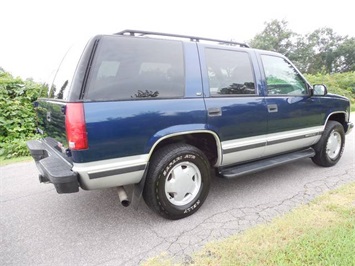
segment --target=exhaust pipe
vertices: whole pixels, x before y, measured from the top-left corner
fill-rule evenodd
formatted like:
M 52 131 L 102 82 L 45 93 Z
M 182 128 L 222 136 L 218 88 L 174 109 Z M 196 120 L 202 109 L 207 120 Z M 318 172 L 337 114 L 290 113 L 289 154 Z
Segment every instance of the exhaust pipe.
M 129 202 L 127 194 L 123 186 L 119 186 L 118 188 L 117 186 L 117 191 L 119 199 L 122 205 L 122 206 L 127 207 L 130 205 L 130 200 Z

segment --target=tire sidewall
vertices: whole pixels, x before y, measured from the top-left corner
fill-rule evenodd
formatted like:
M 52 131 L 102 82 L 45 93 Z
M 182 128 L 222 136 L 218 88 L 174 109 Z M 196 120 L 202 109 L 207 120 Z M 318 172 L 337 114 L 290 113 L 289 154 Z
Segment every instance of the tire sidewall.
M 324 156 L 326 160 L 330 165 L 334 165 L 339 161 L 342 156 L 345 144 L 345 136 L 343 128 L 339 123 L 335 124 L 330 128 L 330 129 L 325 140 L 323 150 Z M 332 159 L 329 157 L 326 151 L 327 147 L 328 141 L 333 131 L 333 130 L 337 132 L 338 132 L 341 137 L 341 145 L 340 150 L 336 158 Z
M 321 166 L 328 167 L 334 166 L 339 161 L 342 156 L 344 150 L 345 144 L 345 135 L 344 130 L 342 126 L 339 122 L 333 121 L 329 121 L 327 124 L 324 134 L 321 139 L 315 146 L 316 155 L 312 159 L 316 164 Z M 341 138 L 341 147 L 339 152 L 336 158 L 332 159 L 328 156 L 327 151 L 327 144 L 330 136 L 333 131 L 334 130 L 340 134 Z
M 156 175 L 157 178 L 155 183 L 156 191 L 157 202 L 162 210 L 172 219 L 178 219 L 186 217 L 196 212 L 201 206 L 205 200 L 208 194 L 210 183 L 210 176 L 208 164 L 207 159 L 197 152 L 192 149 L 184 151 L 180 151 L 165 157 L 161 162 L 161 166 Z M 170 202 L 166 195 L 165 190 L 165 185 L 169 174 L 172 169 L 177 165 L 184 162 L 188 162 L 193 164 L 198 167 L 201 175 L 201 186 L 197 194 L 193 200 L 189 203 L 184 205 L 178 206 Z

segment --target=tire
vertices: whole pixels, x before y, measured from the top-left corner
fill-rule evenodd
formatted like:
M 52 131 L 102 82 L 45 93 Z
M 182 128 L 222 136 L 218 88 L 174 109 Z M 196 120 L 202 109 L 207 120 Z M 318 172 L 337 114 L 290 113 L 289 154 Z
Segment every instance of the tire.
M 175 220 L 187 217 L 196 212 L 202 205 L 208 195 L 210 184 L 210 167 L 207 157 L 197 148 L 187 144 L 172 144 L 158 150 L 153 156 L 150 163 L 147 177 L 143 193 L 143 197 L 147 205 L 154 211 L 163 217 L 168 219 Z
M 328 121 L 322 136 L 318 143 L 314 147 L 316 154 L 312 159 L 313 162 L 319 166 L 328 167 L 334 166 L 340 159 L 342 155 L 344 149 L 345 139 L 345 135 L 343 126 L 339 122 L 333 121 Z

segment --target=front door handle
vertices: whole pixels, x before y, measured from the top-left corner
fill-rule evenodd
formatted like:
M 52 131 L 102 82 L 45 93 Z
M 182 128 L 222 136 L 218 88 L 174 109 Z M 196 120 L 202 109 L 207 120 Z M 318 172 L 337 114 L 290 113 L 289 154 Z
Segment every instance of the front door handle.
M 222 116 L 222 112 L 221 108 L 208 108 L 208 116 L 212 117 L 217 116 Z
M 269 114 L 270 113 L 278 112 L 278 106 L 275 104 L 270 104 L 268 105 L 267 106 Z

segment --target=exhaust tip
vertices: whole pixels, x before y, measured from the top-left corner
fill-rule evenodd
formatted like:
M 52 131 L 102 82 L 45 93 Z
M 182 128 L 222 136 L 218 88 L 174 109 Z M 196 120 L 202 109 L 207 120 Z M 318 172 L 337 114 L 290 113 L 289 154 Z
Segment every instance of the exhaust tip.
M 117 191 L 119 199 L 122 205 L 122 206 L 127 207 L 130 205 L 130 200 L 129 202 L 127 194 L 124 188 L 122 187 L 124 186 L 119 186 L 121 187 L 117 187 Z
M 128 200 L 122 200 L 121 202 L 122 206 L 127 207 L 130 205 L 130 201 Z

